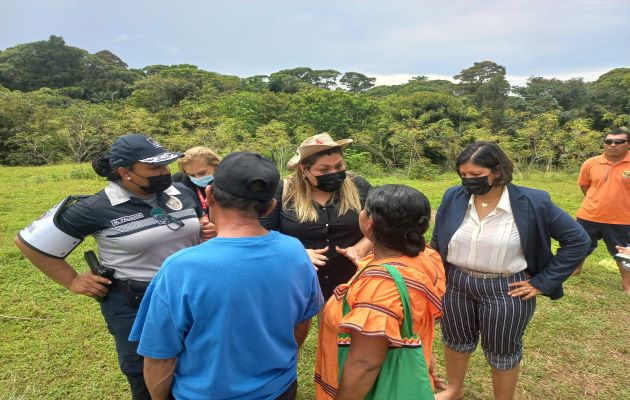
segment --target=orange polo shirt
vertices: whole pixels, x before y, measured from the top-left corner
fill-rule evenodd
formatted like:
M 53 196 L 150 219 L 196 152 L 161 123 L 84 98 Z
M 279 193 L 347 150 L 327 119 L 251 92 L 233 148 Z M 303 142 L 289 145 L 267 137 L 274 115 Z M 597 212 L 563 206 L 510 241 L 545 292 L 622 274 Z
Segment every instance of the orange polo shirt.
M 603 154 L 589 159 L 582 165 L 577 185 L 588 186 L 589 188 L 576 215 L 578 218 L 598 223 L 630 225 L 630 220 L 630 151 L 624 159 L 615 164 L 609 162 Z
M 392 278 L 383 267 L 373 267 L 364 272 L 361 276 L 349 289 L 347 283 L 338 286 L 324 308 L 322 323 L 319 330 L 315 376 L 316 400 L 331 400 L 335 398 L 338 387 L 338 378 L 337 335 L 341 332 L 357 332 L 367 335 L 380 335 L 386 337 L 392 346 L 400 346 L 401 340 L 400 331 L 404 317 L 404 312 L 398 291 Z M 392 263 L 400 272 L 406 283 L 410 299 L 414 333 L 421 339 L 427 367 L 430 363 L 435 319 L 441 316 L 441 299 L 445 291 L 445 274 L 439 254 L 428 247 L 416 257 L 404 257 L 373 260 L 373 254 L 366 256 L 360 263 L 358 270 L 370 264 Z M 342 318 L 342 308 L 343 298 L 347 291 L 347 301 L 352 311 Z M 405 267 L 394 264 L 403 264 Z

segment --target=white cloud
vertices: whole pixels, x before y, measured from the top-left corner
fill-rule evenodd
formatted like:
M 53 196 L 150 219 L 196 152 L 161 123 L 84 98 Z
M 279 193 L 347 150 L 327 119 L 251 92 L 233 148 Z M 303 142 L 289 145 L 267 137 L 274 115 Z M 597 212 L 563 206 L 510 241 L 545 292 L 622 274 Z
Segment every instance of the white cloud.
M 557 73 L 535 74 L 531 76 L 541 76 L 544 78 L 551 79 L 553 78 L 561 80 L 568 80 L 574 78 L 581 78 L 585 81 L 588 82 L 597 80 L 600 76 L 616 67 L 612 66 L 611 67 L 600 69 Z M 506 77 L 511 86 L 525 86 L 527 80 L 530 76 L 509 75 Z
M 607 68 L 602 69 L 585 71 L 581 71 L 569 73 L 564 73 L 556 74 L 552 76 L 558 79 L 563 80 L 579 77 L 583 78 L 586 81 L 593 81 L 597 80 L 600 76 L 616 67 L 612 66 Z
M 130 35 L 126 33 L 119 34 L 115 39 L 116 42 L 128 42 L 143 38 L 142 37 L 142 35 Z
M 585 81 L 595 81 L 602 75 L 616 67 L 612 66 L 611 67 L 593 70 L 556 73 L 534 74 L 532 76 L 541 76 L 548 79 L 568 80 L 574 78 L 581 78 Z M 419 74 L 411 74 L 400 73 L 396 74 L 366 74 L 376 78 L 375 86 L 388 85 L 398 85 L 406 83 Z M 531 76 L 512 75 L 507 75 L 506 78 L 512 86 L 525 86 L 527 80 Z M 436 74 L 421 74 L 432 80 L 447 80 L 455 82 L 451 76 Z
M 174 45 L 161 45 L 161 47 L 169 53 L 172 54 L 177 54 L 179 51 L 180 50 L 178 46 Z
M 414 76 L 410 74 L 399 74 L 377 75 L 369 74 L 367 75 L 376 78 L 375 84 L 376 86 L 387 85 L 397 85 L 406 83 Z
M 368 76 L 376 78 L 375 84 L 376 86 L 387 85 L 397 85 L 406 83 L 418 74 L 404 74 L 399 74 L 367 74 Z M 428 77 L 431 80 L 451 80 L 453 79 L 449 76 L 437 74 L 419 74 Z

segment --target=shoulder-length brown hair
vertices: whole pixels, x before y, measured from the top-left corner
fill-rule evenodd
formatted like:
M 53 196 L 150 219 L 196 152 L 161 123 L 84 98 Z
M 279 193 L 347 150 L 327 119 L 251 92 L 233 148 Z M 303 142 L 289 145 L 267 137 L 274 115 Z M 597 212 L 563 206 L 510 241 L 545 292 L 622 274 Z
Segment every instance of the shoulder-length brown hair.
M 488 168 L 495 172 L 499 172 L 499 175 L 492 186 L 504 186 L 508 184 L 512 181 L 513 167 L 513 163 L 496 143 L 481 141 L 470 143 L 457 158 L 455 168 L 459 176 L 459 167 L 466 162 L 470 162 L 481 167 Z

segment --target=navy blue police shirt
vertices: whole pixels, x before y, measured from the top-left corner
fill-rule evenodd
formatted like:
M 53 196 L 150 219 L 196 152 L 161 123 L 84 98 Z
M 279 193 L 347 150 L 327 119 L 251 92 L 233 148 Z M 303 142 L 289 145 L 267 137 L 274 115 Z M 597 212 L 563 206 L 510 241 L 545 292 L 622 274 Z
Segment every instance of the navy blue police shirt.
M 110 182 L 105 189 L 70 206 L 61 212 L 56 221 L 58 229 L 67 234 L 80 240 L 91 234 L 97 242 L 100 261 L 103 266 L 115 269 L 115 279 L 130 279 L 142 281 L 150 281 L 167 257 L 180 250 L 200 243 L 200 227 L 199 218 L 203 213 L 192 192 L 182 184 L 175 183 L 165 191 L 147 199 L 140 199 L 116 182 Z

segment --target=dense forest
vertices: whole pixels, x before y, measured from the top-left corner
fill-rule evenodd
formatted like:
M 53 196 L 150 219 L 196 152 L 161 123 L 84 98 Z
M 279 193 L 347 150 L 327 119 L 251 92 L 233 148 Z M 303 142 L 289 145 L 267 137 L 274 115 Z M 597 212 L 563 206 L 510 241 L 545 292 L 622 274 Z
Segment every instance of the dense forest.
M 336 138 L 352 137 L 356 143 L 349 148 L 347 157 L 351 167 L 367 175 L 397 169 L 416 177 L 428 177 L 442 169 L 451 167 L 458 152 L 472 140 L 493 140 L 499 142 L 512 156 L 520 170 L 574 168 L 586 158 L 599 152 L 603 133 L 615 126 L 630 124 L 630 68 L 615 68 L 593 82 L 584 82 L 580 77 L 563 81 L 531 76 L 524 87 L 511 86 L 506 79 L 506 68 L 491 61 L 476 62 L 453 77 L 455 82 L 416 76 L 406 84 L 390 86 L 374 86 L 375 80 L 359 72 L 311 69 L 307 67 L 282 70 L 271 74 L 243 78 L 205 71 L 193 65 L 153 65 L 134 70 L 112 52 L 105 50 L 93 54 L 67 45 L 61 37 L 51 36 L 48 40 L 22 44 L 0 51 L 0 164 L 17 165 L 88 161 L 96 153 L 106 149 L 115 137 L 130 132 L 141 132 L 158 138 L 165 146 L 181 150 L 201 143 L 223 154 L 239 149 L 257 151 L 274 159 L 279 166 L 284 165 L 304 137 L 326 131 Z

